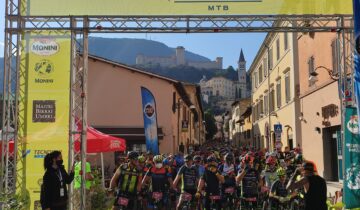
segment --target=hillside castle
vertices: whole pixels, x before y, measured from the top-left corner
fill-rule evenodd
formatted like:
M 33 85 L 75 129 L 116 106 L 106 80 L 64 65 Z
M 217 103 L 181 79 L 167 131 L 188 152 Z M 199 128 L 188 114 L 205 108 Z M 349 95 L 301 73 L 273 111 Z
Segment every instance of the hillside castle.
M 172 67 L 182 65 L 194 67 L 200 69 L 222 69 L 223 67 L 223 58 L 221 57 L 217 57 L 215 61 L 194 61 L 186 60 L 185 55 L 185 48 L 181 46 L 180 46 L 176 48 L 175 54 L 170 57 L 150 56 L 146 56 L 141 54 L 137 55 L 136 60 L 136 64 L 138 65 L 153 64 L 158 64 L 163 67 Z

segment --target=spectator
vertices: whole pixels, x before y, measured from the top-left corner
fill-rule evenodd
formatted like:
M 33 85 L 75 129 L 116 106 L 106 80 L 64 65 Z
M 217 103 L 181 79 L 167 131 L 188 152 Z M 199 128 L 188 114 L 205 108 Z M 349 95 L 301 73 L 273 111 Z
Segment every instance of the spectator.
M 183 142 L 181 142 L 181 144 L 179 146 L 179 150 L 182 154 L 183 153 L 185 152 L 185 148 Z
M 43 183 L 41 187 L 41 197 L 40 201 L 41 203 L 42 209 L 47 210 L 66 210 L 67 208 L 68 197 L 67 190 L 67 184 L 69 184 L 73 181 L 74 177 L 73 166 L 69 175 L 65 170 L 63 163 L 62 155 L 60 151 L 53 151 L 45 156 L 44 161 L 44 167 L 46 171 L 43 177 Z
M 77 156 L 77 161 L 75 164 L 75 182 L 74 187 L 76 198 L 79 202 L 80 201 L 81 195 L 81 180 L 82 172 L 81 167 L 82 167 L 81 163 L 80 156 Z M 86 176 L 85 174 L 86 182 L 86 209 L 91 209 L 91 196 L 90 192 L 92 184 L 92 182 L 94 178 L 91 173 L 91 166 L 89 162 L 86 162 Z M 80 207 L 80 205 L 77 206 Z

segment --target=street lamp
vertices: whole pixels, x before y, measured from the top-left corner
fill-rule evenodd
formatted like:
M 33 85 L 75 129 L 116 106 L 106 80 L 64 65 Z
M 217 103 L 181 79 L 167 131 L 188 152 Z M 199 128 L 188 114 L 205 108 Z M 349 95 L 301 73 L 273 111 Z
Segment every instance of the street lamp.
M 339 80 L 339 76 L 338 74 L 334 75 L 333 73 L 335 72 L 333 70 L 328 68 L 324 66 L 319 66 L 315 68 L 310 74 L 309 81 L 317 81 L 316 76 L 318 76 L 318 73 L 316 71 L 319 69 L 325 69 L 328 73 L 332 80 L 333 79 L 334 81 L 338 81 Z

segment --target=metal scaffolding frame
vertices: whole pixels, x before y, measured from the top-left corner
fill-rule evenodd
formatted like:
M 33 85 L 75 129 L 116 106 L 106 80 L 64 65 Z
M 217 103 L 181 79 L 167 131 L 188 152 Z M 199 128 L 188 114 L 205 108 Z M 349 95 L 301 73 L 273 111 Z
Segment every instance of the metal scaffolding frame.
M 71 32 L 71 91 L 69 129 L 69 169 L 77 156 L 82 160 L 82 171 L 86 171 L 86 158 L 87 98 L 88 45 L 88 33 L 225 33 L 260 32 L 337 32 L 340 41 L 341 71 L 343 76 L 345 72 L 353 71 L 353 57 L 352 52 L 354 44 L 353 35 L 352 16 L 348 15 L 260 15 L 216 16 L 107 16 L 24 16 L 20 15 L 21 0 L 6 0 L 5 25 L 4 84 L 3 91 L 2 138 L 4 142 L 1 149 L 4 155 L 1 159 L 0 184 L 0 192 L 15 193 L 17 184 L 24 181 L 25 173 L 22 167 L 23 158 L 17 158 L 23 156 L 24 134 L 25 125 L 21 124 L 23 116 L 18 115 L 23 107 L 19 107 L 25 93 L 20 81 L 25 78 L 26 69 L 20 57 L 20 53 L 23 48 L 22 43 L 24 33 L 36 31 L 66 31 Z M 70 189 L 70 209 L 85 209 L 85 198 L 86 192 L 84 181 L 81 190 L 81 202 L 76 202 L 72 185 Z M 14 139 L 15 153 L 10 153 L 9 148 L 10 135 Z M 81 141 L 81 151 L 78 153 L 73 150 L 75 141 Z M 278 27 L 274 22 L 283 22 Z M 81 178 L 85 180 L 85 172 Z M 80 124 L 82 129 L 77 129 Z M 342 80 L 345 86 L 346 80 Z

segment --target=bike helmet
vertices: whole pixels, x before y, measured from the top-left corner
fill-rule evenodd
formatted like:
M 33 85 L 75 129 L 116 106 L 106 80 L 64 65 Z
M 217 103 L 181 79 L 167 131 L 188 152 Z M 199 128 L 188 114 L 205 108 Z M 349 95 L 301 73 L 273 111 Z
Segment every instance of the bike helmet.
M 287 153 L 285 156 L 285 160 L 291 160 L 293 157 L 294 156 L 290 153 Z
M 314 164 L 310 162 L 306 162 L 302 165 L 304 169 L 304 170 L 312 172 L 316 171 L 315 170 Z
M 195 155 L 193 159 L 193 161 L 201 161 L 202 160 L 201 156 L 197 155 Z
M 234 161 L 234 157 L 232 153 L 228 153 L 224 156 L 224 160 L 227 162 L 233 162 Z
M 130 151 L 129 153 L 128 151 L 127 158 L 131 160 L 135 160 L 138 159 L 139 155 L 136 151 Z
M 157 156 L 154 156 L 153 161 L 156 163 L 162 163 L 164 159 L 163 156 L 159 155 L 155 155 Z
M 275 165 L 276 164 L 276 160 L 273 156 L 269 156 L 266 160 L 266 164 L 271 165 Z
M 253 162 L 254 158 L 254 157 L 249 154 L 248 154 L 244 156 L 243 161 L 243 162 L 248 163 Z
M 146 160 L 144 156 L 142 155 L 138 157 L 138 161 L 141 163 L 144 163 Z
M 303 158 L 302 154 L 297 154 L 295 157 L 295 163 L 300 164 L 303 162 Z
M 277 169 L 276 173 L 277 171 L 277 176 L 281 177 L 279 176 L 285 176 L 286 175 L 286 171 L 281 167 L 278 169 Z
M 192 156 L 190 155 L 185 155 L 184 158 L 185 161 L 188 161 L 192 160 Z
M 212 162 L 216 162 L 216 158 L 213 156 L 209 156 L 207 159 L 208 164 L 209 163 Z

